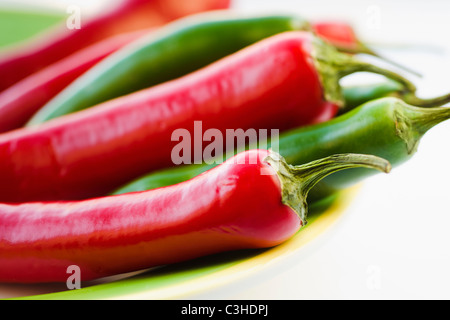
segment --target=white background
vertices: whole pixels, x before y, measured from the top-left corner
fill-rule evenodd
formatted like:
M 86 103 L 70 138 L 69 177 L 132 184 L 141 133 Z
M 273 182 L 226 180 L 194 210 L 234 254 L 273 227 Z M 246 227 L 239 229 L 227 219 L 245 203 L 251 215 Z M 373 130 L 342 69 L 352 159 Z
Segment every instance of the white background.
M 299 255 L 288 268 L 275 269 L 242 285 L 234 285 L 196 298 L 221 299 L 450 299 L 450 275 L 450 187 L 450 122 L 438 126 L 426 135 L 415 158 L 389 175 L 378 175 L 366 181 L 360 193 L 338 225 L 329 234 L 310 245 L 306 254 Z M 426 1 L 412 0 L 339 0 L 314 1 L 292 0 L 235 0 L 233 5 L 236 10 L 246 12 L 282 12 L 297 13 L 310 19 L 338 19 L 353 22 L 361 38 L 372 44 L 384 54 L 425 74 L 423 79 L 412 78 L 420 88 L 419 94 L 426 97 L 450 92 L 450 5 L 450 1 L 430 0 Z M 38 7 L 55 6 L 61 10 L 68 4 L 83 2 L 86 8 L 96 9 L 98 4 L 93 0 L 86 1 L 36 0 L 0 0 L 0 5 L 9 4 L 31 3 Z

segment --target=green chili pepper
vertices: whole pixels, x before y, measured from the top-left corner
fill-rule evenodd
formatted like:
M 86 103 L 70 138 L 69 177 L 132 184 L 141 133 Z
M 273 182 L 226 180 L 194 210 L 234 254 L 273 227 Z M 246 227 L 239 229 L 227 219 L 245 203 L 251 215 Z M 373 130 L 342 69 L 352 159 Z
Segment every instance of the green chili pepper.
M 354 153 L 371 154 L 387 159 L 393 166 L 397 166 L 409 160 L 415 153 L 421 139 L 426 132 L 436 125 L 450 118 L 450 108 L 422 108 L 409 105 L 396 98 L 384 98 L 369 102 L 343 115 L 328 122 L 287 132 L 279 138 L 279 152 L 290 163 L 297 165 L 302 164 L 334 154 L 343 153 Z M 174 168 L 151 174 L 128 185 L 113 194 L 119 194 L 154 189 L 182 182 L 210 169 L 215 165 L 192 165 Z M 317 185 L 310 194 L 309 199 L 313 202 L 321 200 L 341 190 L 359 182 L 374 172 L 362 169 L 353 169 L 344 172 L 332 175 Z
M 346 87 L 343 88 L 343 93 L 345 100 L 345 107 L 340 110 L 339 114 L 343 114 L 369 101 L 374 100 L 385 97 L 401 94 L 403 91 L 403 86 L 399 83 L 395 81 L 391 80 L 387 80 L 382 82 L 370 84 L 358 85 Z

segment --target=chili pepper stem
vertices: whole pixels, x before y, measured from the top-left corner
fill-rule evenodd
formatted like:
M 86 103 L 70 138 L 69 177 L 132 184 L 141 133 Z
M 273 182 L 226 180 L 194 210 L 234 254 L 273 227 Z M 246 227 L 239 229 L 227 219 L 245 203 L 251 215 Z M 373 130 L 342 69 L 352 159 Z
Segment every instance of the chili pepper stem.
M 416 151 L 421 138 L 430 130 L 435 126 L 449 119 L 450 119 L 450 108 L 437 107 L 435 108 L 427 108 L 412 106 L 405 103 L 404 101 L 396 99 L 394 106 L 394 116 L 397 135 L 405 142 L 408 154 L 414 154 Z
M 335 102 L 344 109 L 343 94 L 339 82 L 341 78 L 357 72 L 368 72 L 381 75 L 400 84 L 404 88 L 396 96 L 409 104 L 420 107 L 428 108 L 441 106 L 450 102 L 450 93 L 439 97 L 428 99 L 419 98 L 416 94 L 417 90 L 416 86 L 410 81 L 401 75 L 389 70 L 379 67 L 375 65 L 358 60 L 354 56 L 344 53 L 339 52 L 335 48 L 328 45 L 319 39 L 315 39 L 314 46 L 314 57 L 316 61 L 317 70 L 318 70 L 324 87 L 325 97 L 328 101 Z
M 276 171 L 281 183 L 283 203 L 293 209 L 298 215 L 302 221 L 302 225 L 306 225 L 308 205 L 306 200 L 309 192 L 316 184 L 329 175 L 342 170 L 361 167 L 379 170 L 383 172 L 389 173 L 391 169 L 391 165 L 388 161 L 378 157 L 369 155 L 347 154 L 335 155 L 303 165 L 297 166 L 289 165 L 281 155 L 272 152 L 266 160 Z
M 411 105 L 417 106 L 418 107 L 429 108 L 442 106 L 448 103 L 450 103 L 450 93 L 439 97 L 427 99 L 423 99 L 418 97 L 413 93 L 407 92 L 403 92 L 398 94 L 399 98 Z
M 359 49 L 357 53 L 360 53 L 370 55 L 379 59 L 389 64 L 405 71 L 420 78 L 423 78 L 423 74 L 420 73 L 395 61 L 380 54 L 372 49 L 361 43 L 359 43 Z
M 342 78 L 348 75 L 358 72 L 368 72 L 378 74 L 384 76 L 389 79 L 394 80 L 398 82 L 403 85 L 408 92 L 414 93 L 417 91 L 417 87 L 410 81 L 402 76 L 396 73 L 386 69 L 381 68 L 377 66 L 358 60 L 351 56 L 345 57 L 342 60 L 343 66 L 339 72 L 340 78 Z
M 449 119 L 450 119 L 450 108 L 422 108 L 410 106 L 407 106 L 406 113 L 410 120 L 412 125 L 416 131 L 423 135 L 424 134 L 437 125 Z
M 366 54 L 372 56 L 381 60 L 389 64 L 407 72 L 420 78 L 423 78 L 423 74 L 420 73 L 395 61 L 380 54 L 372 49 L 371 49 L 362 43 L 358 43 L 354 50 L 350 49 L 351 48 L 345 47 L 335 46 L 338 51 L 353 54 Z
M 344 105 L 344 99 L 339 81 L 344 77 L 357 72 L 368 72 L 378 74 L 395 81 L 401 84 L 406 92 L 414 94 L 418 90 L 412 82 L 401 75 L 394 72 L 360 60 L 349 54 L 339 52 L 335 47 L 331 46 L 316 37 L 313 43 L 313 57 L 323 85 L 325 94 L 325 99 L 343 107 Z

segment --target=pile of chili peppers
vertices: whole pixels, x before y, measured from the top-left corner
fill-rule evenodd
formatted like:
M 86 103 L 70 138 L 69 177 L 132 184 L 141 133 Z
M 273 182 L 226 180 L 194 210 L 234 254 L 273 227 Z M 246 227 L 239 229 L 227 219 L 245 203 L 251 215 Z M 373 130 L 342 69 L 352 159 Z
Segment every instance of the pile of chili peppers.
M 361 42 L 350 25 L 325 21 L 313 22 L 291 15 L 241 16 L 228 9 L 229 0 L 195 0 L 181 4 L 176 0 L 124 0 L 103 14 L 93 18 L 78 30 L 57 30 L 49 33 L 44 42 L 34 42 L 10 49 L 0 57 L 0 282 L 25 283 L 66 282 L 68 266 L 77 265 L 84 281 L 183 261 L 223 251 L 274 247 L 290 239 L 306 224 L 308 210 L 378 171 L 387 172 L 413 157 L 423 134 L 450 117 L 450 109 L 442 107 L 450 101 L 450 94 L 426 100 L 418 97 L 414 83 L 398 73 L 361 60 L 358 54 L 376 54 Z M 228 150 L 225 142 L 219 142 L 225 153 L 216 157 L 218 161 L 176 166 L 172 158 L 174 132 L 182 128 L 194 137 L 198 121 L 204 130 L 215 130 L 225 136 L 228 130 L 279 130 L 278 152 L 272 151 L 273 141 L 264 150 L 256 143 L 239 145 L 236 150 Z M 343 88 L 339 80 L 358 71 L 384 75 L 386 83 Z

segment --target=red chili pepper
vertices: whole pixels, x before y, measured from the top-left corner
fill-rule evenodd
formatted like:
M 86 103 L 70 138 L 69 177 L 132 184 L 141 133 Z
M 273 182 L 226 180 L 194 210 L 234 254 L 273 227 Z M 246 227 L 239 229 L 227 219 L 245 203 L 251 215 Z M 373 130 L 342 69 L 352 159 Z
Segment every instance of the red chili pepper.
M 352 155 L 339 155 L 299 167 L 289 166 L 275 154 L 261 150 L 253 150 L 239 155 L 220 166 L 187 182 L 165 188 L 139 193 L 74 202 L 42 203 L 32 203 L 17 205 L 0 204 L 0 282 L 36 283 L 51 282 L 65 282 L 68 277 L 67 268 L 74 265 L 79 266 L 81 280 L 89 280 L 183 261 L 211 254 L 233 250 L 273 247 L 284 242 L 293 236 L 305 222 L 307 211 L 306 199 L 309 190 L 324 177 L 336 171 L 357 167 L 375 168 L 387 172 L 391 169 L 387 161 L 372 156 Z
M 155 27 L 162 25 L 183 16 L 199 12 L 217 9 L 224 9 L 229 7 L 230 0 L 202 0 L 190 1 L 168 0 L 122 0 L 121 2 L 113 1 L 114 5 L 112 9 L 105 8 L 106 12 L 83 23 L 81 29 L 69 30 L 64 26 L 39 37 L 32 43 L 27 43 L 19 48 L 12 49 L 0 58 L 0 92 L 34 73 L 80 50 L 117 34 Z
M 40 126 L 17 130 L 0 136 L 0 202 L 16 202 L 58 200 L 76 200 L 105 195 L 127 182 L 154 170 L 174 166 L 171 155 L 176 143 L 171 141 L 174 131 L 184 127 L 194 138 L 195 132 L 193 127 L 194 121 L 202 121 L 203 130 L 218 129 L 225 138 L 227 129 L 278 129 L 282 131 L 300 126 L 326 121 L 334 117 L 342 101 L 338 83 L 341 76 L 359 71 L 371 71 L 396 77 L 388 71 L 357 61 L 351 56 L 339 53 L 310 33 L 300 32 L 291 32 L 278 35 L 258 43 L 185 77 L 114 100 L 84 111 L 50 121 Z
M 345 49 L 346 51 L 353 52 L 357 52 L 361 50 L 361 43 L 356 34 L 353 28 L 350 24 L 344 22 L 330 21 L 322 21 L 320 22 L 315 22 L 312 26 L 315 33 L 319 36 L 328 41 L 333 45 L 339 48 Z
M 68 57 L 26 78 L 4 91 L 0 93 L 0 133 L 5 132 L 22 127 L 39 109 L 59 93 L 66 87 L 81 75 L 103 59 L 132 41 L 147 33 L 148 29 L 144 31 L 136 31 L 115 36 L 83 49 Z

